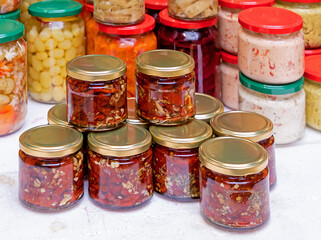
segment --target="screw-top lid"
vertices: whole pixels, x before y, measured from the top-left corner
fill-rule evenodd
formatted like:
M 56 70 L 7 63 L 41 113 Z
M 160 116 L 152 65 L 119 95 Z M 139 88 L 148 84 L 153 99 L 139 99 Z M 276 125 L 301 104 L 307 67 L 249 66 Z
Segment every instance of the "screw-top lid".
M 294 3 L 320 3 L 320 0 L 280 0 L 282 1 Z
M 48 123 L 50 124 L 67 125 L 68 125 L 67 110 L 67 104 L 65 103 L 59 103 L 61 104 L 57 104 L 51 108 L 48 112 L 47 119 L 48 117 Z
M 275 1 L 273 0 L 234 0 L 219 0 L 220 5 L 224 7 L 238 9 L 245 9 L 253 7 L 270 6 L 274 5 Z
M 91 3 L 86 3 L 86 10 L 91 13 L 93 13 L 94 9 L 94 5 Z
M 321 48 L 317 49 L 306 49 L 305 52 L 305 57 L 306 57 L 314 55 L 321 55 Z
M 134 97 L 132 98 L 128 98 L 127 104 L 128 110 L 128 114 L 127 123 L 134 125 L 137 125 L 142 127 L 147 128 L 149 127 L 149 123 L 146 121 L 138 117 L 136 113 L 136 102 Z
M 305 70 L 304 77 L 317 82 L 321 82 L 321 55 L 313 55 L 315 56 L 310 56 L 305 58 Z
M 21 11 L 20 9 L 16 9 L 18 10 L 5 14 L 0 14 L 0 19 L 7 19 L 16 20 L 20 18 Z
M 17 21 L 9 19 L 0 19 L 0 43 L 4 43 L 16 40 L 23 36 L 25 27 L 24 26 L 23 24 Z
M 166 8 L 167 8 L 168 4 L 168 0 L 145 0 L 145 7 L 149 9 L 158 10 L 162 10 Z
M 224 106 L 221 101 L 209 95 L 200 93 L 196 93 L 195 96 L 196 112 L 195 119 L 202 120 L 206 122 L 209 122 L 211 118 L 212 118 L 216 115 L 224 111 Z
M 223 61 L 233 64 L 238 64 L 238 56 L 230 54 L 224 51 L 221 51 L 221 56 Z

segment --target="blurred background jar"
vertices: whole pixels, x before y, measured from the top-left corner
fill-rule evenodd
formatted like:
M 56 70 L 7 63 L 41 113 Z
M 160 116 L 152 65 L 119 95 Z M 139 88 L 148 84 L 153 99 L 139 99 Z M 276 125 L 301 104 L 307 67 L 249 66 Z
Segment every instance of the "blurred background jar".
M 158 30 L 160 26 L 160 22 L 159 13 L 164 9 L 166 9 L 168 4 L 168 0 L 145 0 L 145 3 L 146 13 L 151 16 L 155 19 L 155 26 L 154 30 L 153 30 L 157 37 Z
M 93 4 L 86 3 L 86 11 L 84 15 L 85 28 L 86 38 L 86 54 L 91 55 L 89 54 L 94 54 L 95 38 L 97 35 L 99 31 L 98 23 L 94 20 L 93 13 Z
M 6 14 L 0 14 L 0 19 L 5 19 L 18 20 L 20 17 L 21 12 L 20 9 L 18 9 L 14 11 Z
M 14 11 L 18 9 L 19 7 L 20 0 L 0 0 L 0 14 L 6 14 Z

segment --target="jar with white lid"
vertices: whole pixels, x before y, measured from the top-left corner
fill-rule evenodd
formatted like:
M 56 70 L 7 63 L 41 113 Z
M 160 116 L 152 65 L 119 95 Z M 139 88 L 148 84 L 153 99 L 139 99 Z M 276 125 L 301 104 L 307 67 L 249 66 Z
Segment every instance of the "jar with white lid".
M 205 122 L 209 123 L 212 118 L 218 114 L 224 111 L 224 107 L 221 101 L 209 95 L 201 93 L 195 93 L 195 98 L 196 110 L 195 119 L 201 120 Z

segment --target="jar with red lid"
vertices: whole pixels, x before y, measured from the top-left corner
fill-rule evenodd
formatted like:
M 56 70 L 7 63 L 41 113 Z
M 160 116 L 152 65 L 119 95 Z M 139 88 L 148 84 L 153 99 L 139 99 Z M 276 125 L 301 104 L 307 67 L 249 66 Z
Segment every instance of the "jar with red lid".
M 238 62 L 240 71 L 246 76 L 258 82 L 269 84 L 286 84 L 294 82 L 301 78 L 304 72 L 304 38 L 302 30 L 303 20 L 298 14 L 287 10 L 273 7 L 257 7 L 244 10 L 239 15 L 239 22 L 242 27 L 239 33 L 239 42 Z
M 305 52 L 305 57 L 316 55 L 321 55 L 321 48 L 319 49 L 306 49 Z
M 98 25 L 93 16 L 93 5 L 88 3 L 86 5 L 86 12 L 84 16 L 85 29 L 86 43 L 86 54 L 91 55 L 89 54 L 94 54 L 95 38 L 97 35 L 99 31 Z
M 160 21 L 159 14 L 162 10 L 167 8 L 168 2 L 168 0 L 145 0 L 146 13 L 151 16 L 155 19 L 155 27 L 153 31 L 157 35 L 159 27 L 160 27 Z
M 162 24 L 159 30 L 158 37 L 158 48 L 163 49 L 171 49 L 187 53 L 193 57 L 195 62 L 196 92 L 204 93 L 220 99 L 221 90 L 221 86 L 219 72 L 220 57 L 219 36 L 215 24 L 218 22 L 216 18 L 194 22 L 188 21 L 190 22 L 174 19 L 169 16 L 167 10 L 163 10 L 160 14 L 160 20 Z
M 130 26 L 107 26 L 99 23 L 99 32 L 95 40 L 95 54 L 104 54 L 113 56 L 117 57 L 121 59 L 126 63 L 127 67 L 128 86 L 127 87 L 128 93 L 128 97 L 135 97 L 135 58 L 140 54 L 147 51 L 153 50 L 157 48 L 157 40 L 155 35 L 153 31 L 155 25 L 155 21 L 153 17 L 146 15 L 145 20 L 141 23 L 136 25 Z

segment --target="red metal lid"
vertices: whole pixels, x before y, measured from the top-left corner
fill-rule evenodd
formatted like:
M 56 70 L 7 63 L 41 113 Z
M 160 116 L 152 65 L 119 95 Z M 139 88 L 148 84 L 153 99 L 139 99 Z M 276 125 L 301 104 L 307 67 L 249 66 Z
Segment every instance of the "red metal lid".
M 313 55 L 315 56 L 310 56 L 305 58 L 305 70 L 304 77 L 317 82 L 321 82 L 321 55 Z
M 275 1 L 273 0 L 219 0 L 220 5 L 224 7 L 239 9 L 245 9 L 253 7 L 266 6 L 270 6 L 274 5 Z
M 312 56 L 313 55 L 317 55 L 321 54 L 321 48 L 317 49 L 313 49 L 305 50 L 305 57 Z
M 303 21 L 302 17 L 295 13 L 291 11 L 284 9 L 273 7 L 256 7 L 254 8 L 250 8 L 242 11 L 239 15 L 239 22 L 243 28 L 256 32 L 260 33 L 273 34 L 287 34 L 295 32 L 301 30 L 303 25 Z
M 287 2 L 300 3 L 317 3 L 321 1 L 319 0 L 280 0 L 283 1 Z
M 94 10 L 94 5 L 92 4 L 86 3 L 86 9 L 87 11 L 92 13 Z
M 233 64 L 238 64 L 238 56 L 233 55 L 228 53 L 224 51 L 221 51 L 221 56 L 223 60 L 223 61 Z
M 163 9 L 167 8 L 168 4 L 168 0 L 145 0 L 145 7 L 149 9 L 159 10 L 163 10 Z
M 217 18 L 215 18 L 199 21 L 187 21 L 175 19 L 170 17 L 166 8 L 159 13 L 160 21 L 164 25 L 176 28 L 187 29 L 198 29 L 208 27 L 210 27 L 216 24 L 217 22 Z
M 143 22 L 136 25 L 124 26 L 114 26 L 106 25 L 98 23 L 100 32 L 101 31 L 109 34 L 126 35 L 131 35 L 140 34 L 151 31 L 154 29 L 155 25 L 155 19 L 152 17 L 146 14 L 145 13 L 145 18 Z

